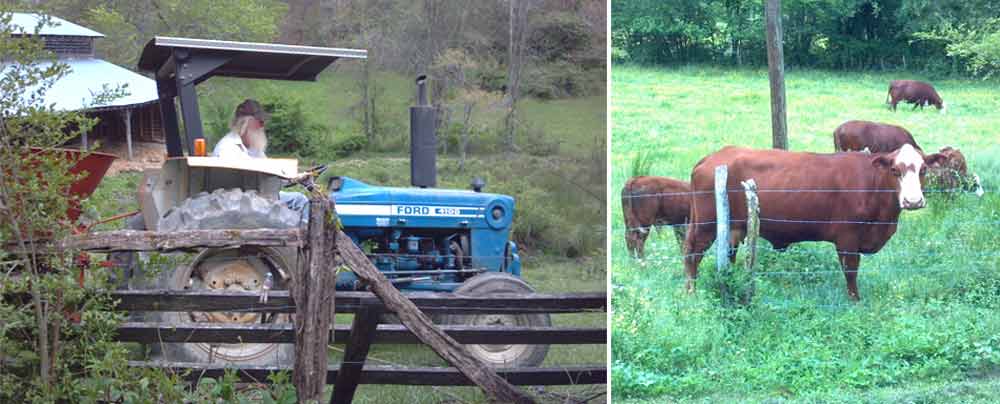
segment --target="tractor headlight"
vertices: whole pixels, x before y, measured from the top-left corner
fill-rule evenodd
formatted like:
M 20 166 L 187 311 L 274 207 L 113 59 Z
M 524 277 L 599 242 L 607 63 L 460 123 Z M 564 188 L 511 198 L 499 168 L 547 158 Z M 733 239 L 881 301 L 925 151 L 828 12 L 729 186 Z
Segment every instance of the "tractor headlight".
M 485 211 L 487 212 L 485 218 L 490 227 L 494 229 L 502 229 L 510 225 L 512 220 L 513 210 L 509 203 L 505 204 L 503 199 L 497 199 L 490 202 L 486 207 Z

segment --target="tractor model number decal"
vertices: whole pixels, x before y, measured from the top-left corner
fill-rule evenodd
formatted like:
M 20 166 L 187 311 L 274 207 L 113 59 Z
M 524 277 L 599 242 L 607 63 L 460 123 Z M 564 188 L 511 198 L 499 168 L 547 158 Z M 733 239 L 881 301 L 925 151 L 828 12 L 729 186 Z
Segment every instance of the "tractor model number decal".
M 446 206 L 406 205 L 380 205 L 358 204 L 336 204 L 336 211 L 338 215 L 355 216 L 378 216 L 376 225 L 381 226 L 388 225 L 386 216 L 413 216 L 436 217 L 477 218 L 485 217 L 481 209 L 477 208 Z M 385 224 L 381 221 L 386 220 Z
M 395 215 L 410 216 L 450 217 L 467 217 L 472 218 L 483 217 L 478 208 L 469 208 L 438 206 L 410 205 L 393 205 L 392 210 Z

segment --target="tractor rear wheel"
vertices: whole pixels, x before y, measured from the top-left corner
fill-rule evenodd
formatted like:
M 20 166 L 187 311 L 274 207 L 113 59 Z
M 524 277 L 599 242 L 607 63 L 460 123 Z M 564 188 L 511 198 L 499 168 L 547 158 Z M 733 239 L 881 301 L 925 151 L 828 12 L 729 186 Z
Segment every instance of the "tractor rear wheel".
M 543 362 L 549 349 L 549 345 L 479 344 L 470 344 L 465 347 L 474 355 L 492 367 L 537 367 Z M 510 274 L 497 272 L 487 272 L 476 275 L 464 282 L 454 293 L 459 295 L 476 296 L 489 296 L 494 294 L 515 293 L 535 293 L 534 289 L 521 279 Z M 481 326 L 485 325 L 535 327 L 551 327 L 551 318 L 547 312 L 537 314 L 490 314 L 450 315 L 446 316 L 446 323 L 454 325 L 469 325 Z
M 181 290 L 260 291 L 269 272 L 273 278 L 272 290 L 283 290 L 288 288 L 292 271 L 297 262 L 297 250 L 293 248 L 241 247 L 203 249 L 191 262 L 164 273 L 159 280 L 159 288 Z M 214 229 L 296 228 L 299 224 L 299 215 L 286 207 L 279 201 L 262 197 L 255 192 L 232 189 L 198 194 L 167 212 L 159 221 L 158 226 L 160 232 Z M 175 361 L 259 365 L 290 364 L 294 361 L 294 344 L 234 343 L 229 344 L 203 343 L 162 343 L 163 360 Z M 171 324 L 198 323 L 235 323 L 239 324 L 290 323 L 290 315 L 246 312 L 157 312 L 151 316 L 154 321 Z

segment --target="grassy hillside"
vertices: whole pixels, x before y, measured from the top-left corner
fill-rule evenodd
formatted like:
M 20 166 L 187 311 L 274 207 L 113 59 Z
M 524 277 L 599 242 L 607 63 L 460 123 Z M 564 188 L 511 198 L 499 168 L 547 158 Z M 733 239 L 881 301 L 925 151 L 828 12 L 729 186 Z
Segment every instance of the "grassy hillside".
M 477 109 L 473 119 L 478 128 L 471 139 L 469 162 L 464 171 L 459 171 L 454 137 L 446 155 L 443 145 L 452 133 L 439 132 L 439 186 L 466 189 L 474 176 L 486 179 L 488 192 L 506 193 L 516 198 L 515 239 L 530 248 L 568 257 L 603 256 L 605 244 L 605 171 L 606 104 L 603 94 L 588 97 L 551 100 L 524 99 L 520 104 L 520 124 L 516 140 L 522 152 L 508 155 L 501 151 L 504 110 L 501 106 L 484 106 Z M 301 166 L 330 162 L 330 175 L 347 175 L 373 184 L 409 186 L 409 107 L 413 102 L 415 90 L 412 80 L 394 73 L 380 72 L 374 75 L 377 88 L 375 118 L 378 135 L 376 147 L 344 155 L 338 150 L 346 142 L 363 136 L 358 81 L 361 77 L 356 65 L 346 62 L 335 69 L 327 69 L 316 82 L 289 82 L 216 78 L 205 84 L 200 105 L 210 147 L 223 135 L 234 107 L 245 98 L 297 100 L 302 103 L 305 120 L 325 125 L 328 131 L 305 134 L 303 142 L 312 149 L 299 152 Z M 282 157 L 282 153 L 268 153 L 273 157 Z
M 653 235 L 647 243 L 648 258 L 642 262 L 627 257 L 619 195 L 637 157 L 645 151 L 652 162 L 648 173 L 689 180 L 691 168 L 700 158 L 728 144 L 767 148 L 771 142 L 767 70 L 727 70 L 708 66 L 662 70 L 624 66 L 613 69 L 611 228 L 612 248 L 612 364 L 614 397 L 663 401 L 791 401 L 870 402 L 909 400 L 924 402 L 980 401 L 996 389 L 995 381 L 976 381 L 1000 369 L 1000 256 L 995 249 L 1000 241 L 1000 148 L 997 144 L 1000 102 L 992 82 L 941 81 L 933 83 L 949 106 L 947 115 L 932 109 L 912 112 L 901 104 L 898 112 L 887 111 L 884 104 L 888 81 L 909 75 L 846 73 L 793 70 L 786 77 L 790 150 L 831 153 L 833 128 L 851 118 L 893 123 L 909 129 L 925 151 L 952 145 L 964 152 L 971 170 L 980 175 L 987 193 L 981 198 L 966 193 L 949 200 L 942 194 L 929 195 L 929 208 L 901 214 L 898 232 L 879 254 L 862 257 L 858 283 L 863 302 L 852 305 L 831 243 L 802 243 L 779 255 L 761 240 L 755 302 L 743 309 L 723 309 L 711 289 L 715 260 L 708 256 L 700 266 L 699 292 L 692 297 L 683 292 L 684 278 L 678 246 L 671 234 Z

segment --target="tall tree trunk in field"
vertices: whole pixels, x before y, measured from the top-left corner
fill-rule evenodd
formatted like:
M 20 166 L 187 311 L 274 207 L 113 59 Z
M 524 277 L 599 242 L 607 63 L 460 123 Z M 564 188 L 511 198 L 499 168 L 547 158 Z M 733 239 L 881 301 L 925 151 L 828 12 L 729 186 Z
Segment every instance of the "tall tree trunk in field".
M 469 100 L 465 103 L 462 134 L 460 140 L 460 154 L 459 171 L 464 171 L 464 164 L 466 160 L 467 151 L 469 140 L 470 127 L 469 126 L 474 105 L 474 101 Z
M 361 84 L 362 90 L 363 114 L 363 120 L 364 132 L 367 140 L 368 148 L 374 146 L 375 142 L 375 134 L 372 125 L 372 116 L 373 104 L 370 96 L 371 70 L 370 64 L 371 64 L 370 58 L 364 60 L 363 71 L 363 79 Z
M 524 62 L 523 58 L 524 36 L 527 23 L 526 0 L 510 0 L 509 33 L 508 78 L 507 101 L 509 107 L 505 122 L 506 135 L 505 140 L 505 148 L 508 153 L 516 151 L 516 146 L 514 140 L 517 123 L 517 104 L 520 94 L 519 88 L 521 79 L 521 75 Z
M 317 4 L 317 0 L 288 0 L 289 9 L 285 17 L 281 31 L 280 43 L 301 45 L 305 43 L 306 19 L 309 12 L 315 11 Z

